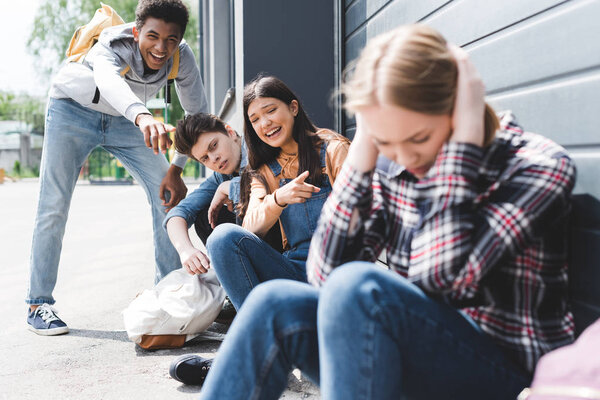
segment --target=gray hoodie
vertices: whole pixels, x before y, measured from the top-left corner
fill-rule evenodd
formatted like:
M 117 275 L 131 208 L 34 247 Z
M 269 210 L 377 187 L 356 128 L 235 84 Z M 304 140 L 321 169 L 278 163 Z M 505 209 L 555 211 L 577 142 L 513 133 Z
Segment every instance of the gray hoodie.
M 150 113 L 145 105 L 146 101 L 154 97 L 165 84 L 173 63 L 172 58 L 156 73 L 144 76 L 144 64 L 138 45 L 134 40 L 132 31 L 133 23 L 103 29 L 97 44 L 92 47 L 82 63 L 65 63 L 53 79 L 49 95 L 53 98 L 71 98 L 83 106 L 96 111 L 116 116 L 122 115 L 134 123 L 138 113 Z M 187 114 L 208 111 L 206 96 L 198 68 L 192 50 L 183 40 L 179 46 L 180 56 L 178 74 L 175 80 L 175 87 L 182 106 Z M 187 157 L 176 153 L 172 163 L 183 168 Z M 97 104 L 92 103 L 97 87 L 101 97 Z M 129 70 L 122 78 L 120 74 L 129 65 Z

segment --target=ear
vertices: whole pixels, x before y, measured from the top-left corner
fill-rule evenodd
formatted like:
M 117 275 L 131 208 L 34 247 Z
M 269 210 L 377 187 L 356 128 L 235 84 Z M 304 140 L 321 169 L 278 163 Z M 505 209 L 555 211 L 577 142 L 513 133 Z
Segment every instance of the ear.
M 139 33 L 138 29 L 134 26 L 133 25 L 132 32 L 134 37 L 134 41 L 137 42 L 139 42 Z
M 229 125 L 227 124 L 225 124 L 225 127 L 230 137 L 232 137 L 234 139 L 238 136 L 234 129 Z
M 295 117 L 297 116 L 299 108 L 299 104 L 297 100 L 292 100 L 289 106 L 290 111 L 293 115 Z

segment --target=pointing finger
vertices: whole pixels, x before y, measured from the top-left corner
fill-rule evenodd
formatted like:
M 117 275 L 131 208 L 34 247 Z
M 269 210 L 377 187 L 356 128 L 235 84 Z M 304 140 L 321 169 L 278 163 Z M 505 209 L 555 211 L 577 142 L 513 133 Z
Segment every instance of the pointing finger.
M 304 171 L 304 172 L 294 179 L 294 181 L 299 183 L 303 183 L 309 175 L 309 171 Z

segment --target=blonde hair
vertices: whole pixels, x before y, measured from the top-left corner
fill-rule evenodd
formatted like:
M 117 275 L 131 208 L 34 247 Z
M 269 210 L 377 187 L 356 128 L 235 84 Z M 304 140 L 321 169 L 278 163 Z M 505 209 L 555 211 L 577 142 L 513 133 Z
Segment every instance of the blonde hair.
M 432 115 L 451 114 L 454 106 L 458 75 L 456 61 L 447 46 L 446 40 L 434 29 L 422 24 L 414 24 L 400 27 L 371 39 L 361 53 L 356 63 L 353 75 L 341 88 L 345 98 L 344 107 L 351 113 L 356 112 L 360 107 L 383 104 L 394 105 L 414 111 Z M 484 116 L 485 146 L 493 140 L 495 132 L 499 127 L 498 119 L 493 109 L 486 103 Z

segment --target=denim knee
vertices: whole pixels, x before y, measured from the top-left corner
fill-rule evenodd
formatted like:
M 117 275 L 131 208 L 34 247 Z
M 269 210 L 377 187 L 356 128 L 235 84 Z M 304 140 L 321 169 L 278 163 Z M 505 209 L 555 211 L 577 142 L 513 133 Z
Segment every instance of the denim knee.
M 345 264 L 337 268 L 330 275 L 322 288 L 320 296 L 318 315 L 320 321 L 333 321 L 337 318 L 342 318 L 350 313 L 360 311 L 366 316 L 375 313 L 381 301 L 387 301 L 382 296 L 380 281 L 386 277 L 390 272 L 372 263 L 356 261 Z
M 232 249 L 238 247 L 239 241 L 241 238 L 252 234 L 236 224 L 228 223 L 217 225 L 206 241 L 206 248 L 209 254 L 210 255 L 216 252 L 225 251 L 232 251 Z
M 302 308 L 308 302 L 317 301 L 317 290 L 306 283 L 285 279 L 276 279 L 261 283 L 252 290 L 244 302 L 240 311 L 245 310 L 244 315 L 250 314 L 252 319 L 257 319 L 261 320 L 263 329 L 267 325 L 281 319 L 286 320 L 289 318 L 293 320 L 293 316 L 296 311 Z
M 344 264 L 338 267 L 330 274 L 322 288 L 321 297 L 325 300 L 330 300 L 338 301 L 344 298 L 354 298 L 362 285 L 372 279 L 373 274 L 376 272 L 377 265 L 367 262 L 356 261 Z

